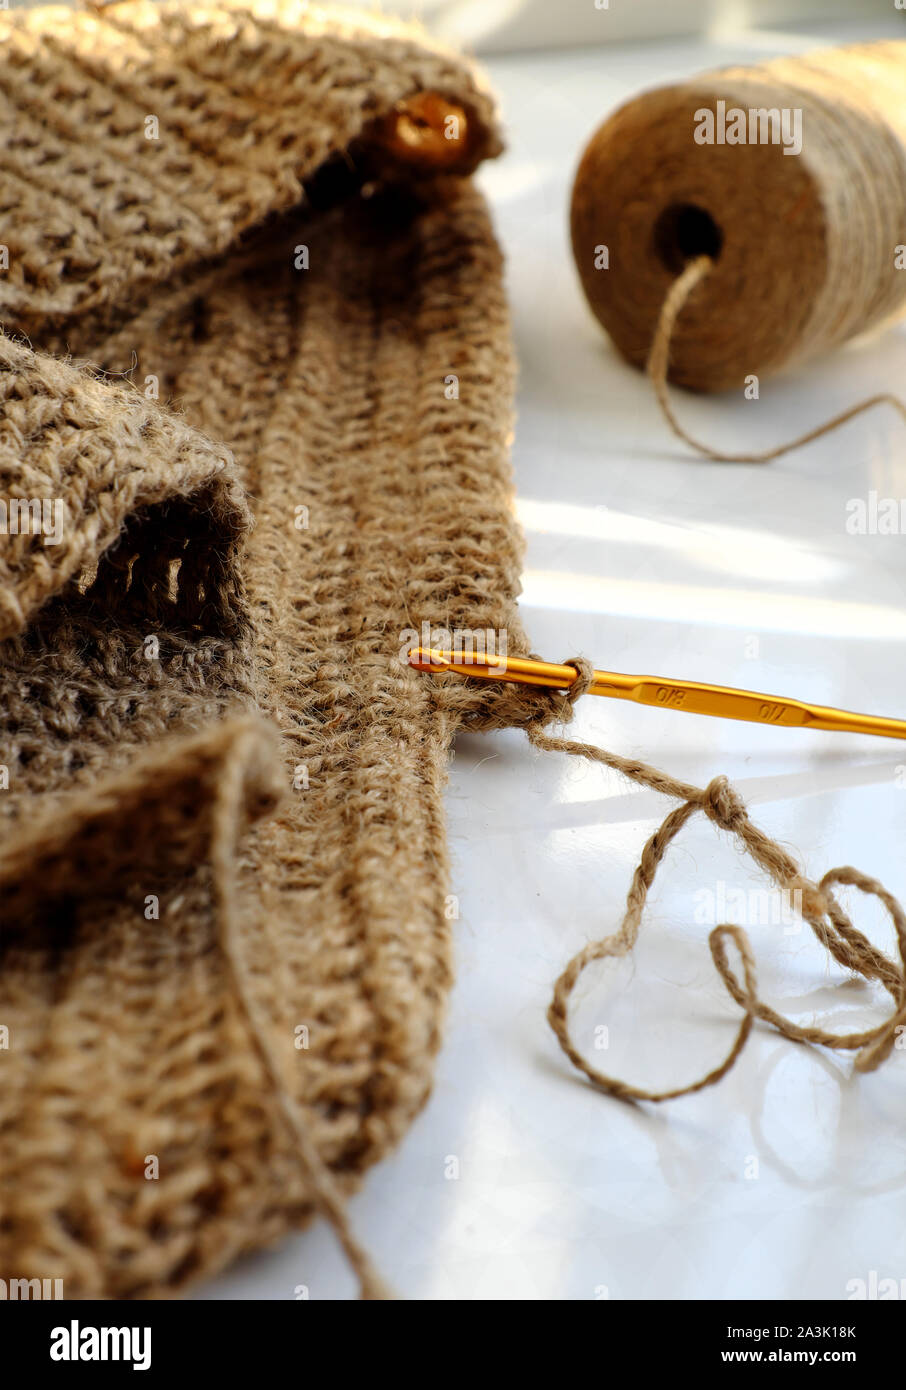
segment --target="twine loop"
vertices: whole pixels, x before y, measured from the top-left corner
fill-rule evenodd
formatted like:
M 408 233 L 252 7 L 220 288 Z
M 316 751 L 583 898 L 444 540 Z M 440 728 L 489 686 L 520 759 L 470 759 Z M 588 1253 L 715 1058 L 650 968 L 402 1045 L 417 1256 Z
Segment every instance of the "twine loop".
M 569 721 L 574 705 L 589 688 L 594 674 L 589 662 L 579 656 L 568 661 L 580 674 L 568 691 L 541 691 L 531 688 L 499 685 L 492 718 L 494 727 L 520 726 L 536 749 L 584 757 L 678 802 L 645 844 L 628 890 L 623 917 L 615 933 L 585 944 L 567 964 L 554 986 L 547 1019 L 568 1059 L 598 1088 L 621 1099 L 659 1102 L 696 1092 L 717 1082 L 733 1067 L 758 1019 L 792 1040 L 856 1052 L 855 1067 L 860 1072 L 872 1071 L 889 1056 L 901 1031 L 906 1030 L 906 913 L 897 899 L 877 880 L 850 866 L 833 867 L 817 884 L 807 877 L 789 853 L 752 821 L 743 800 L 724 775 L 717 775 L 703 788 L 683 782 L 640 760 L 625 758 L 601 748 L 547 733 L 545 727 L 557 714 Z M 797 1025 L 759 998 L 755 957 L 746 931 L 736 923 L 720 922 L 710 932 L 708 944 L 714 966 L 730 996 L 744 1012 L 737 1034 L 724 1060 L 695 1081 L 669 1090 L 650 1091 L 601 1072 L 584 1057 L 572 1036 L 568 1005 L 579 978 L 593 961 L 630 955 L 634 949 L 650 887 L 673 839 L 698 811 L 719 830 L 735 836 L 751 859 L 765 873 L 840 966 L 867 981 L 879 982 L 894 999 L 894 1013 L 875 1027 L 839 1035 L 811 1025 Z M 892 960 L 856 928 L 832 891 L 834 885 L 851 886 L 878 898 L 889 914 L 897 936 L 899 960 Z M 742 970 L 731 965 L 728 946 L 736 948 Z
M 562 692 L 571 707 L 584 695 L 588 693 L 594 679 L 594 667 L 589 660 L 580 656 L 567 658 L 561 664 L 572 667 L 578 672 L 575 680 L 566 691 Z

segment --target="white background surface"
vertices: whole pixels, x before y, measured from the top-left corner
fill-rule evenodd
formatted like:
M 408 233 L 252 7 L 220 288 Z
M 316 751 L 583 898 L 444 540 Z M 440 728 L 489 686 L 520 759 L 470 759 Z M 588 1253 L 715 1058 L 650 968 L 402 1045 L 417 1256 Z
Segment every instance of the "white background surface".
M 853 17 L 888 20 L 895 0 L 665 0 L 563 0 L 437 0 L 384 0 L 381 7 L 408 19 L 416 17 L 444 41 L 482 54 L 568 47 L 643 39 L 663 39 L 684 34 L 770 24 L 820 23 Z M 361 8 L 370 8 L 375 0 L 353 0 Z
M 852 1077 L 848 1055 L 797 1047 L 759 1025 L 734 1073 L 704 1093 L 656 1107 L 629 1107 L 595 1092 L 569 1067 L 544 1019 L 553 980 L 584 940 L 614 931 L 641 846 L 671 804 L 577 760 L 535 753 L 518 732 L 458 739 L 446 804 L 461 918 L 457 926 L 457 980 L 433 1097 L 398 1152 L 375 1169 L 351 1208 L 357 1233 L 402 1297 L 434 1299 L 588 1299 L 748 1297 L 845 1299 L 850 1279 L 906 1278 L 906 1050 L 868 1077 Z M 535 649 L 555 661 L 580 651 L 612 669 L 709 680 L 906 717 L 906 535 L 853 537 L 844 529 L 848 498 L 906 495 L 906 427 L 892 412 L 876 411 L 795 455 L 763 467 L 713 464 L 694 459 L 667 433 L 644 378 L 619 360 L 585 307 L 570 260 L 566 223 L 570 181 L 583 144 L 612 107 L 641 88 L 721 63 L 807 49 L 817 42 L 905 32 L 892 8 L 888 25 L 571 51 L 490 61 L 509 129 L 509 154 L 481 174 L 505 249 L 521 374 L 515 468 L 528 549 L 522 617 Z M 716 721 L 589 697 L 578 710 L 573 733 L 702 785 L 726 772 L 764 828 L 801 854 L 811 876 L 852 862 L 906 898 L 906 785 L 897 785 L 906 743 Z M 655 885 L 634 964 L 593 968 L 579 985 L 576 1030 L 595 1061 L 617 1075 L 657 1088 L 694 1079 L 726 1053 L 740 1019 L 711 966 L 696 890 L 755 891 L 764 883 L 729 841 L 698 817 L 671 850 Z M 885 388 L 906 395 L 906 334 L 900 331 L 762 385 L 761 399 L 678 397 L 682 419 L 694 432 L 735 449 L 766 446 L 804 430 L 850 402 Z M 848 1031 L 887 1013 L 890 1000 L 846 979 L 805 931 L 751 925 L 763 997 L 796 1020 Z M 314 1299 L 352 1296 L 355 1289 L 330 1232 L 321 1224 L 198 1291 L 198 1297 L 287 1299 L 304 1283 Z M 871 901 L 849 899 L 858 925 L 893 952 L 893 933 Z M 610 1050 L 593 1052 L 595 1025 L 610 1028 Z M 445 1179 L 447 1156 L 459 1158 L 460 1179 Z

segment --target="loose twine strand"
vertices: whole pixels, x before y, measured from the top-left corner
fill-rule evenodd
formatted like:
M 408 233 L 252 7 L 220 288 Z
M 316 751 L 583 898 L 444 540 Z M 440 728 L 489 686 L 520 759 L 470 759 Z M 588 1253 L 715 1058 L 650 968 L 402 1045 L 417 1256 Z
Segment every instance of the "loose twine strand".
M 566 1056 L 596 1087 L 621 1099 L 660 1102 L 699 1091 L 721 1079 L 732 1067 L 745 1047 L 755 1019 L 761 1019 L 792 1040 L 857 1052 L 855 1067 L 861 1072 L 874 1071 L 888 1056 L 906 1019 L 906 915 L 897 899 L 877 880 L 848 865 L 829 870 L 817 884 L 806 877 L 788 852 L 750 820 L 746 807 L 725 776 L 715 777 L 704 789 L 681 781 L 645 763 L 613 754 L 599 747 L 547 734 L 540 721 L 524 725 L 529 741 L 539 749 L 582 757 L 615 770 L 632 781 L 679 801 L 646 843 L 631 882 L 624 915 L 617 932 L 585 945 L 570 961 L 555 984 L 547 1018 Z M 841 966 L 869 981 L 879 981 L 894 999 L 894 1013 L 874 1028 L 838 1035 L 816 1027 L 797 1025 L 767 1005 L 758 997 L 756 964 L 747 933 L 735 923 L 719 923 L 708 936 L 712 960 L 729 994 L 745 1012 L 737 1036 L 723 1061 L 691 1084 L 663 1091 L 649 1091 L 603 1073 L 589 1063 L 572 1040 L 568 1003 L 581 976 L 593 961 L 630 955 L 635 945 L 646 900 L 658 868 L 675 836 L 698 811 L 720 830 L 732 835 L 783 893 L 785 902 L 797 908 L 820 942 Z M 898 964 L 876 947 L 856 928 L 831 891 L 834 884 L 852 886 L 881 900 L 894 925 L 900 958 Z M 571 705 L 590 688 L 594 668 L 582 657 L 564 662 L 577 670 L 578 678 L 566 692 L 556 692 Z M 727 943 L 733 941 L 742 961 L 742 980 L 728 962 Z
M 647 372 L 661 410 L 673 433 L 698 453 L 713 460 L 737 463 L 762 463 L 771 461 L 797 449 L 837 429 L 860 414 L 881 404 L 892 406 L 906 423 L 906 402 L 891 393 L 879 393 L 852 406 L 820 425 L 788 442 L 760 452 L 733 453 L 710 446 L 697 439 L 680 424 L 670 401 L 667 383 L 671 343 L 677 321 L 684 307 L 695 290 L 712 270 L 714 263 L 711 257 L 702 255 L 689 262 L 668 291 L 660 312 L 647 364 Z
M 251 970 L 242 946 L 238 910 L 238 888 L 235 865 L 244 819 L 244 781 L 248 760 L 238 752 L 225 763 L 218 780 L 213 807 L 210 854 L 215 909 L 223 953 L 230 970 L 236 997 L 271 1086 L 272 1094 L 295 1140 L 296 1152 L 315 1205 L 333 1229 L 359 1285 L 361 1300 L 392 1300 L 396 1296 L 383 1281 L 368 1254 L 353 1234 L 345 1197 L 310 1136 L 303 1113 L 289 1087 L 264 1014 L 255 997 Z

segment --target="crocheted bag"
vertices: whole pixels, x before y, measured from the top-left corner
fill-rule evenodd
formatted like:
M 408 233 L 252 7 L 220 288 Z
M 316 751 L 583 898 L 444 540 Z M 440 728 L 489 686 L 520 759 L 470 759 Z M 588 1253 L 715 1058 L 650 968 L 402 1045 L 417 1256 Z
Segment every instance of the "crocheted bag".
M 301 3 L 122 4 L 97 13 L 56 9 L 2 16 L 0 203 L 8 262 L 0 283 L 0 923 L 0 1276 L 63 1278 L 66 1296 L 146 1296 L 172 1291 L 296 1227 L 318 1206 L 341 1226 L 342 1197 L 400 1137 L 427 1097 L 451 971 L 441 787 L 449 739 L 493 697 L 424 680 L 398 660 L 402 630 L 431 623 L 508 630 L 511 650 L 525 649 L 514 613 L 520 542 L 509 511 L 510 346 L 498 251 L 470 171 L 499 148 L 489 101 L 466 66 L 388 25 L 318 13 Z M 441 155 L 422 156 L 433 102 L 464 123 Z

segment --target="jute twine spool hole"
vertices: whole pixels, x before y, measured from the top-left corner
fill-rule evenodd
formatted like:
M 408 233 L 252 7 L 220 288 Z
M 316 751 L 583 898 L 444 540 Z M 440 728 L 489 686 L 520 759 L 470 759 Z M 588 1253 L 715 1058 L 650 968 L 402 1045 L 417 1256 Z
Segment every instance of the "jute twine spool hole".
M 761 66 L 720 71 L 634 98 L 600 127 L 585 150 L 575 179 L 571 213 L 572 245 L 583 288 L 593 310 L 622 354 L 638 367 L 647 364 L 668 293 L 685 267 L 700 257 L 711 258 L 672 325 L 667 374 L 675 384 L 701 392 L 740 388 L 751 373 L 760 378 L 825 351 L 906 312 L 906 269 L 897 269 L 897 248 L 906 245 L 906 42 L 886 42 L 818 52 L 801 59 L 781 59 Z M 696 143 L 696 113 L 708 108 L 715 116 L 715 134 L 723 127 L 718 101 L 725 111 L 801 111 L 801 153 L 785 153 L 784 143 Z M 608 267 L 598 269 L 606 246 Z

